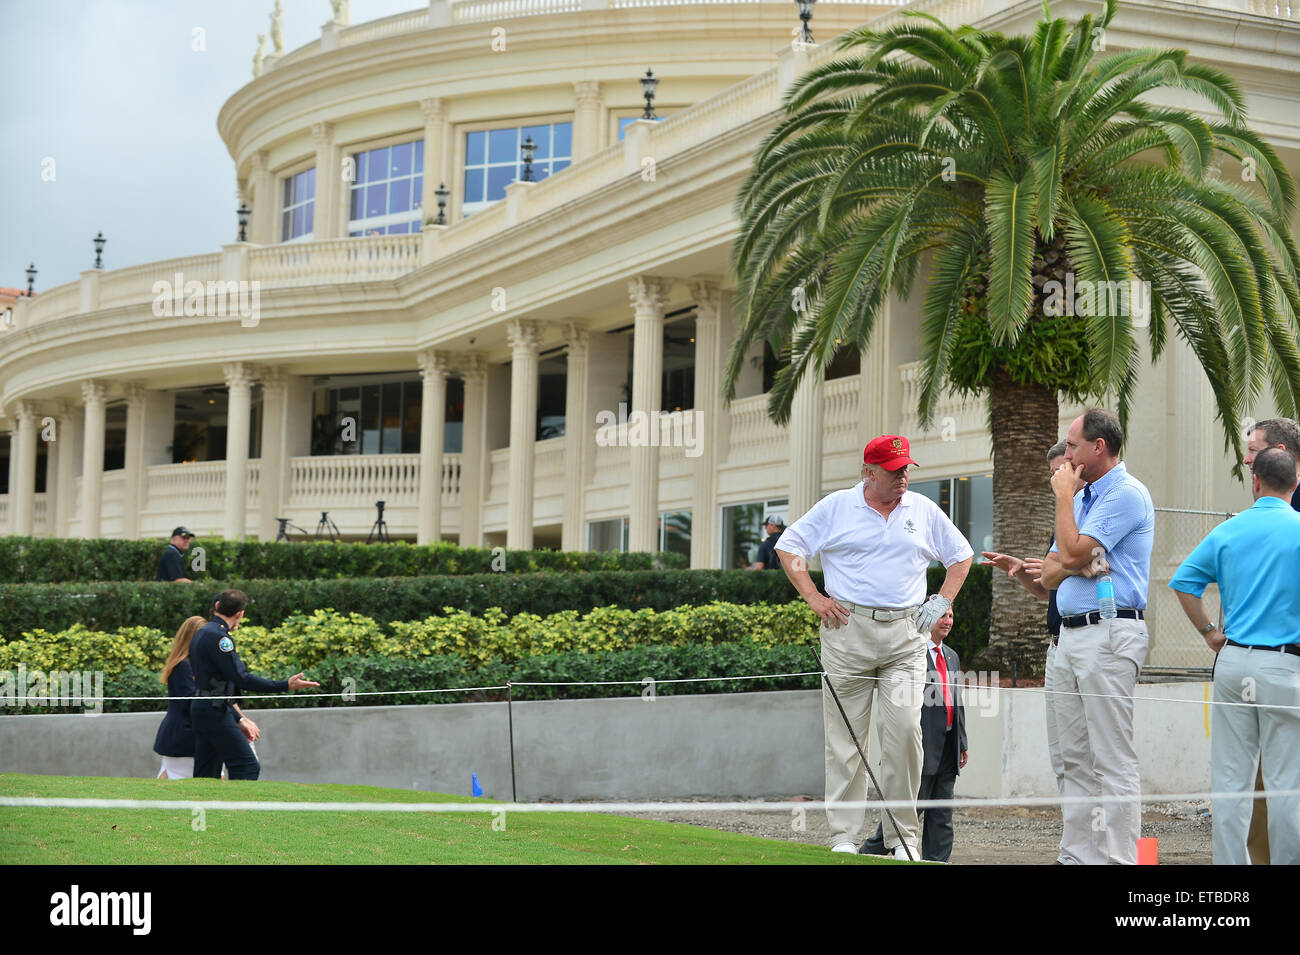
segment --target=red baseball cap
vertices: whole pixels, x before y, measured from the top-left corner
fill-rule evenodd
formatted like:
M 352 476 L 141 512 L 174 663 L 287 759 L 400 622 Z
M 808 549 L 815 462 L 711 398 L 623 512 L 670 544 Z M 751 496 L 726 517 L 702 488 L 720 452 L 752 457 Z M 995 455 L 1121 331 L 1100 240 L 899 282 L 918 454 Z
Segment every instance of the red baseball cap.
M 894 435 L 882 435 L 869 442 L 864 451 L 864 463 L 880 465 L 887 470 L 894 471 L 908 465 L 917 465 L 910 455 L 909 441 L 905 437 Z

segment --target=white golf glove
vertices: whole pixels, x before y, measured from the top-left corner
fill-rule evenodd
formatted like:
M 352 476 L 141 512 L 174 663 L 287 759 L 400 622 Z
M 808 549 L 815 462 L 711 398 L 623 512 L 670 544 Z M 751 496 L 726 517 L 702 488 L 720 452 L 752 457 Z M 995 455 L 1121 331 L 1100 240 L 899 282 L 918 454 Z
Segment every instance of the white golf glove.
M 951 606 L 951 601 L 939 594 L 935 594 L 930 597 L 921 607 L 916 618 L 916 626 L 919 634 L 928 634 L 943 615 Z

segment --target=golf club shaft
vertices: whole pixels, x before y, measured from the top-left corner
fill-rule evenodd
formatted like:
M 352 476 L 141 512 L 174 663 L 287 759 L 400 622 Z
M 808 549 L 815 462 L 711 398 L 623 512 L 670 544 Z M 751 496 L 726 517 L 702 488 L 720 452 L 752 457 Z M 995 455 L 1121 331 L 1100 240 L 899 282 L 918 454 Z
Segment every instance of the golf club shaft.
M 838 710 L 860 756 L 864 766 L 873 786 L 884 796 L 883 790 L 874 776 L 864 751 L 852 727 L 845 710 L 826 672 L 816 648 L 810 647 L 817 662 L 818 669 L 822 672 L 823 679 L 833 698 Z M 889 809 L 885 807 L 884 811 L 907 854 L 909 861 L 914 861 L 911 848 L 905 841 L 895 818 Z

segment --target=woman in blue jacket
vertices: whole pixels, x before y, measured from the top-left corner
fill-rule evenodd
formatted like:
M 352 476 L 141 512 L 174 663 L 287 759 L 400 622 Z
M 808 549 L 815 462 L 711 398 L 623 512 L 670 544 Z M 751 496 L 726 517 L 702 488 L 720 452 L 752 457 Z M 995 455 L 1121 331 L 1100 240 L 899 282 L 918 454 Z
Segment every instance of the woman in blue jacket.
M 191 616 L 179 628 L 161 675 L 161 682 L 167 686 L 168 708 L 155 738 L 154 751 L 163 758 L 158 778 L 180 779 L 193 777 L 195 740 L 190 718 L 190 699 L 196 692 L 195 680 L 188 656 L 192 637 L 206 621 L 202 616 Z

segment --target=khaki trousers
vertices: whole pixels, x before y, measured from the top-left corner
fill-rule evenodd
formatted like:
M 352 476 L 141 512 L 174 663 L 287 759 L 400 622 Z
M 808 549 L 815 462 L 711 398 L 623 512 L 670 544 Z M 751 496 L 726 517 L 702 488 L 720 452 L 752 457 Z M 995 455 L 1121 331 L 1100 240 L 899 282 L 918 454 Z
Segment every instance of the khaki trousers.
M 1047 742 L 1050 762 L 1056 779 L 1059 794 L 1064 796 L 1064 763 L 1061 757 L 1057 728 L 1054 663 L 1056 647 L 1049 639 L 1046 655 L 1044 690 Z M 1062 845 L 1058 842 L 1058 861 L 1062 861 Z
M 874 704 L 881 751 L 881 767 L 878 779 L 884 800 L 913 802 L 911 808 L 892 811 L 905 840 L 919 859 L 919 824 L 915 806 L 922 766 L 921 710 L 926 673 L 925 636 L 918 633 L 909 617 L 884 623 L 858 613 L 852 613 L 847 624 L 836 629 L 820 628 L 824 669 L 865 751 Z M 831 694 L 823 682 L 823 709 L 825 736 L 825 796 L 827 803 L 866 801 L 868 785 L 866 770 Z M 862 808 L 827 807 L 831 846 L 843 842 L 861 843 L 866 811 Z M 885 847 L 892 851 L 900 842 L 891 824 L 884 825 Z
M 1057 696 L 1054 707 L 1059 748 L 1064 768 L 1064 796 L 1140 796 L 1140 769 L 1133 741 L 1133 695 L 1139 673 L 1147 653 L 1149 639 L 1145 621 L 1118 618 L 1079 628 L 1062 628 L 1053 661 L 1052 684 Z M 1079 802 L 1063 805 L 1063 830 L 1060 860 L 1066 864 L 1136 864 L 1141 822 L 1141 804 L 1136 800 L 1099 803 Z
M 1300 657 L 1269 650 L 1223 646 L 1214 669 L 1214 700 L 1241 705 L 1215 706 L 1211 718 L 1211 785 L 1214 792 L 1250 792 L 1254 776 L 1261 772 L 1267 790 L 1300 790 L 1300 712 L 1290 707 L 1300 707 Z M 1246 841 L 1254 802 L 1243 799 L 1219 799 L 1212 801 L 1214 864 L 1252 864 Z M 1300 865 L 1300 797 L 1271 796 L 1267 798 L 1268 841 L 1271 863 L 1279 865 Z

